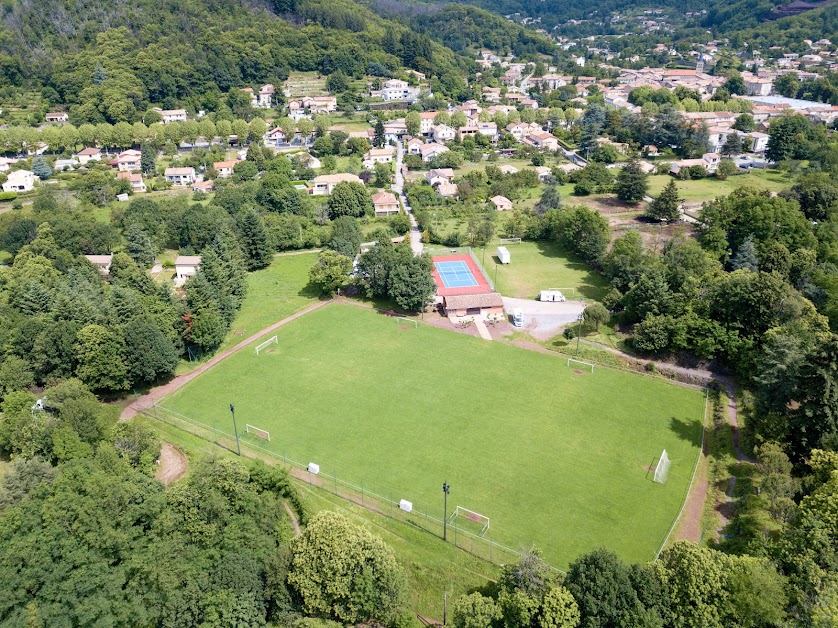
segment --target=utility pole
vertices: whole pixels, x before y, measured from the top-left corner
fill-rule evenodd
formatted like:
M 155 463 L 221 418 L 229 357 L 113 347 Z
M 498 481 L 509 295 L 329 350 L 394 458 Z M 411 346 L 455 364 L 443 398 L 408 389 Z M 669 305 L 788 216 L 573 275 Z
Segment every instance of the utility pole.
M 234 427 L 234 432 L 236 441 L 237 449 L 237 453 L 240 457 L 241 454 L 240 449 L 240 445 L 235 415 L 235 409 L 233 404 L 231 403 L 229 406 L 232 414 Z
M 577 343 L 576 348 L 575 357 L 578 357 L 579 345 L 580 338 L 581 332 L 581 324 L 584 318 L 583 314 L 579 314 L 578 318 L 577 331 Z
M 443 540 L 447 542 L 447 497 L 450 491 L 450 485 L 446 482 L 443 483 L 444 501 L 444 521 L 443 519 L 444 527 Z

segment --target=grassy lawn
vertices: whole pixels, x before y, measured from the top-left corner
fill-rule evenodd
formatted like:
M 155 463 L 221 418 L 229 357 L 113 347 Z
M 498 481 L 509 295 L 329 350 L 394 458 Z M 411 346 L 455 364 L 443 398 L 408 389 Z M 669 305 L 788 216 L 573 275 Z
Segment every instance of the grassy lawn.
M 280 341 L 274 353 L 238 352 L 165 400 L 164 406 L 225 431 L 231 430 L 228 403 L 235 402 L 239 426 L 249 423 L 271 431 L 272 441 L 263 445 L 302 463 L 319 462 L 322 474 L 332 474 L 397 501 L 402 498 L 413 501 L 415 511 L 441 517 L 440 482 L 451 484 L 450 508 L 457 504 L 491 517 L 490 539 L 516 549 L 536 543 L 555 566 L 566 567 L 577 555 L 603 545 L 630 561 L 649 561 L 662 542 L 682 503 L 701 439 L 703 394 L 637 375 L 600 368 L 593 373 L 568 369 L 563 359 L 422 325 L 416 329 L 352 305 L 336 304 L 311 313 L 277 331 Z M 667 485 L 653 484 L 650 471 L 664 447 L 674 461 Z
M 497 566 L 474 556 L 409 523 L 376 513 L 298 480 L 295 484 L 301 494 L 307 511 L 311 514 L 324 510 L 339 512 L 383 539 L 393 550 L 408 579 L 409 598 L 408 607 L 417 613 L 441 619 L 443 614 L 443 592 L 447 590 L 450 600 L 484 585 L 486 581 L 496 579 L 499 570 Z M 178 446 L 192 461 L 204 456 L 220 456 L 231 459 L 237 457 L 230 452 L 179 428 L 139 415 L 134 420 L 154 429 L 160 439 Z M 0 460 L 0 478 L 10 463 Z M 246 447 L 242 453 L 247 456 L 249 451 Z
M 733 176 L 723 181 L 710 177 L 703 179 L 683 181 L 675 180 L 682 198 L 688 202 L 707 201 L 729 194 L 739 187 L 748 186 L 753 186 L 774 192 L 778 192 L 790 186 L 793 182 L 786 174 L 776 170 L 752 170 L 749 174 Z M 650 183 L 649 194 L 655 197 L 673 177 L 666 175 L 654 175 L 649 178 Z
M 245 300 L 232 325 L 227 337 L 218 351 L 226 349 L 264 328 L 298 311 L 318 299 L 319 293 L 308 288 L 308 274 L 317 257 L 317 253 L 305 253 L 297 255 L 276 256 L 270 267 L 249 274 L 247 278 L 247 292 Z
M 566 296 L 598 300 L 607 292 L 607 282 L 590 268 L 587 264 L 555 243 L 543 241 L 506 245 L 511 254 L 511 263 L 507 265 L 499 265 L 496 274 L 494 266 L 499 262 L 496 256 L 497 240 L 487 248 L 484 267 L 494 280 L 497 276 L 496 289 L 503 295 L 521 298 L 535 298 L 541 290 L 549 288 L 576 288 L 576 293 Z M 482 258 L 482 249 L 476 251 L 478 258 Z

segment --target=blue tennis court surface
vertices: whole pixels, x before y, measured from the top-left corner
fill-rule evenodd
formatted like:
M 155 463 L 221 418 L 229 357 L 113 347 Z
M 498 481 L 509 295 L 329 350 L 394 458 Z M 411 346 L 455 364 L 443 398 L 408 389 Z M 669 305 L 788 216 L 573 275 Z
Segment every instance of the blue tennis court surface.
M 466 262 L 459 260 L 457 261 L 451 261 L 435 262 L 435 267 L 443 283 L 446 288 L 474 287 L 480 285 L 466 263 Z

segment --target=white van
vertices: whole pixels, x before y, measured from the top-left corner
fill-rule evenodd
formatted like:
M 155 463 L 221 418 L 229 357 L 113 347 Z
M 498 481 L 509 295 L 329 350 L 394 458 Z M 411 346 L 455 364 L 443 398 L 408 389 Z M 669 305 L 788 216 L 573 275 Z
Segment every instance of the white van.
M 518 327 L 522 327 L 524 323 L 524 318 L 523 311 L 519 308 L 514 308 L 512 314 L 512 320 L 513 326 Z
M 563 302 L 566 300 L 564 296 L 560 291 L 556 290 L 540 290 L 539 300 L 543 302 Z

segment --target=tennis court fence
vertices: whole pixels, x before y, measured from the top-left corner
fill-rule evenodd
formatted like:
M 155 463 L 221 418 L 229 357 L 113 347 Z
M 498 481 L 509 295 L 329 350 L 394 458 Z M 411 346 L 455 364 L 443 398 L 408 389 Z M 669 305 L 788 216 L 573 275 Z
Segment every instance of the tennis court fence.
M 483 262 L 484 256 L 489 256 L 490 262 L 493 255 L 488 248 L 476 250 L 471 247 L 447 247 L 427 245 L 424 250 L 432 256 L 449 255 L 469 255 L 486 280 L 490 287 L 495 290 L 493 277 L 484 266 Z
M 293 477 L 300 481 L 319 488 L 375 512 L 414 526 L 442 538 L 444 526 L 444 514 L 441 507 L 433 507 L 412 502 L 410 512 L 404 510 L 401 504 L 403 499 L 410 499 L 409 495 L 398 496 L 394 493 L 352 483 L 327 470 L 321 465 L 318 474 L 308 471 L 308 464 L 288 458 L 276 438 L 269 442 L 256 438 L 245 438 L 239 433 L 243 456 L 278 462 L 287 466 Z M 447 526 L 447 539 L 454 545 L 480 558 L 500 565 L 516 562 L 523 556 L 523 552 L 512 549 L 491 539 L 492 529 L 482 536 L 450 521 L 450 517 L 457 505 L 456 500 L 449 497 L 449 522 Z M 236 452 L 236 439 L 234 435 L 174 411 L 159 404 L 155 404 L 147 410 L 139 410 L 140 414 L 151 419 L 179 429 L 210 443 L 224 448 L 232 452 Z M 557 572 L 566 573 L 561 570 L 551 566 Z

